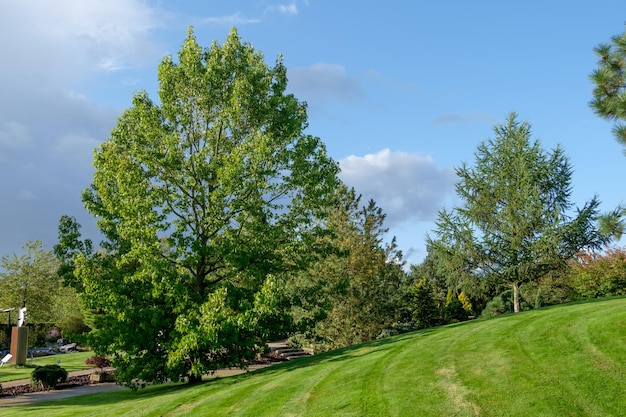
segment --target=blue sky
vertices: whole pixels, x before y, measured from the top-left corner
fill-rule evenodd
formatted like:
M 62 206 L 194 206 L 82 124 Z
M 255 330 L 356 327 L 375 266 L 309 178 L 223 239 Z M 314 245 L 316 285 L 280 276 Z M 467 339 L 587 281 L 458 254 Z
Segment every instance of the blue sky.
M 98 239 L 93 219 L 83 209 L 79 193 L 90 184 L 92 173 L 92 149 L 107 138 L 121 112 L 130 105 L 134 91 L 145 90 L 156 100 L 156 69 L 163 56 L 176 54 L 191 24 L 201 45 L 208 47 L 213 41 L 223 43 L 231 27 L 236 27 L 241 37 L 262 52 L 270 65 L 280 53 L 288 70 L 289 90 L 309 105 L 309 133 L 321 138 L 342 168 L 342 179 L 367 199 L 372 198 L 387 212 L 387 224 L 409 262 L 419 263 L 425 255 L 425 235 L 432 230 L 438 209 L 455 204 L 453 169 L 465 161 L 472 165 L 477 144 L 492 137 L 492 128 L 512 111 L 533 125 L 533 133 L 547 151 L 560 143 L 574 168 L 572 202 L 579 207 L 596 194 L 606 212 L 625 200 L 621 182 L 626 173 L 626 156 L 611 134 L 611 124 L 595 116 L 588 106 L 592 87 L 588 76 L 595 67 L 594 46 L 625 30 L 626 6 L 623 1 L 567 2 L 440 1 L 436 2 L 406 1 L 216 1 L 58 0 L 54 2 L 0 0 L 0 149 L 0 256 L 18 253 L 28 240 L 41 240 L 49 250 L 56 241 L 58 221 L 62 214 L 74 215 L 83 226 L 84 235 Z

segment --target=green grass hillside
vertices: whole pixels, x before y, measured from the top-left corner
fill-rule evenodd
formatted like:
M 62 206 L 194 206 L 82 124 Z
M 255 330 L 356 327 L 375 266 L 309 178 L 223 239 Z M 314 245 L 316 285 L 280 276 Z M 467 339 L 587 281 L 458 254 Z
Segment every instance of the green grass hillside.
M 191 387 L 180 385 L 155 386 L 135 392 L 125 391 L 78 397 L 24 407 L 0 409 L 1 416 L 254 416 L 492 416 L 622 416 L 626 409 L 626 298 L 552 307 L 489 320 L 470 322 L 407 334 L 271 367 L 243 375 L 210 381 Z

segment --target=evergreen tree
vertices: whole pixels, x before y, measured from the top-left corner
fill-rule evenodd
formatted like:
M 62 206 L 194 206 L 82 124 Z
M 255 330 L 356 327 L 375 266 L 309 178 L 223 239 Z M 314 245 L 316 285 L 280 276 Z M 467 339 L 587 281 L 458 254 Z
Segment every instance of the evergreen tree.
M 589 77 L 595 86 L 593 90 L 593 98 L 590 105 L 597 115 L 617 123 L 612 131 L 619 142 L 626 145 L 626 105 L 626 32 L 612 37 L 610 43 L 604 43 L 594 47 L 594 52 L 598 57 L 597 67 Z
M 415 328 L 420 329 L 431 327 L 437 324 L 439 312 L 433 297 L 433 291 L 429 280 L 425 277 L 424 277 L 410 288 L 410 292 L 412 299 L 413 308 L 412 317 Z
M 583 248 L 595 248 L 607 243 L 607 236 L 598 231 L 596 223 L 599 202 L 595 197 L 571 217 L 571 182 L 572 170 L 562 149 L 558 146 L 550 153 L 545 153 L 538 142 L 531 140 L 530 124 L 518 122 L 515 114 L 511 114 L 506 123 L 495 127 L 495 138 L 479 144 L 474 168 L 464 165 L 456 170 L 459 180 L 455 189 L 462 203 L 460 207 L 440 211 L 437 222 L 436 239 L 429 239 L 429 244 L 451 265 L 449 269 L 458 271 L 458 275 L 478 274 L 508 286 L 513 291 L 514 311 L 520 311 L 520 284 L 534 281 L 551 272 L 565 267 L 567 261 Z
M 342 186 L 337 191 L 333 207 L 326 223 L 328 232 L 319 238 L 326 241 L 327 252 L 309 270 L 302 273 L 299 282 L 289 290 L 300 300 L 294 304 L 307 308 L 298 308 L 296 321 L 308 324 L 308 328 L 302 325 L 301 330 L 308 330 L 308 338 L 318 344 L 322 350 L 337 348 L 374 339 L 390 326 L 400 320 L 403 302 L 401 288 L 405 275 L 402 266 L 402 254 L 397 250 L 394 239 L 388 246 L 383 243 L 383 237 L 387 230 L 384 226 L 385 214 L 372 200 L 361 207 L 361 197 L 352 189 Z M 309 298 L 303 302 L 304 295 Z

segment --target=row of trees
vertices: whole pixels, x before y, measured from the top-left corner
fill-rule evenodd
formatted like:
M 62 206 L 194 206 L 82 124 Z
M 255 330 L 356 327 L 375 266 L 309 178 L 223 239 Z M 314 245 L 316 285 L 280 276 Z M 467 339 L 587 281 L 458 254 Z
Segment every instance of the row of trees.
M 221 367 L 243 366 L 261 352 L 269 339 L 295 334 L 320 349 L 333 349 L 410 328 L 422 328 L 498 309 L 510 299 L 513 311 L 521 311 L 533 293 L 537 305 L 558 300 L 555 289 L 561 284 L 573 288 L 586 280 L 570 274 L 574 267 L 596 265 L 597 258 L 582 262 L 580 251 L 605 247 L 612 234 L 598 227 L 598 200 L 593 198 L 579 210 L 571 206 L 571 166 L 561 147 L 546 153 L 531 136 L 530 125 L 511 114 L 477 150 L 475 165 L 458 167 L 460 206 L 440 211 L 435 232 L 428 240 L 428 257 L 407 272 L 394 242 L 385 245 L 384 211 L 373 201 L 362 204 L 359 194 L 337 180 L 338 166 L 327 154 L 322 140 L 304 133 L 307 126 L 306 104 L 286 93 L 287 73 L 280 56 L 272 67 L 232 29 L 225 43 L 202 49 L 190 30 L 176 61 L 168 56 L 159 64 L 159 101 L 154 103 L 144 91 L 135 95 L 132 106 L 123 113 L 110 137 L 95 151 L 93 184 L 82 195 L 86 207 L 96 218 L 104 240 L 98 249 L 82 238 L 74 218 L 63 216 L 59 229 L 59 242 L 54 251 L 59 276 L 68 291 L 78 294 L 90 330 L 87 341 L 99 355 L 110 355 L 122 382 L 179 380 L 198 381 L 202 375 Z M 621 225 L 618 211 L 606 216 L 604 224 Z

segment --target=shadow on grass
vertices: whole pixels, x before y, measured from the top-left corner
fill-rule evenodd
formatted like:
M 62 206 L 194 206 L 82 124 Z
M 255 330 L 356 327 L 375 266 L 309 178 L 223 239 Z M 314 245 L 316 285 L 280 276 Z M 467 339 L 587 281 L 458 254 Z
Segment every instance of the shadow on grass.
M 442 326 L 414 331 L 379 339 L 326 352 L 321 353 L 284 362 L 265 368 L 260 369 L 250 373 L 242 374 L 228 378 L 247 378 L 253 375 L 257 375 L 265 373 L 273 373 L 288 372 L 326 363 L 333 363 L 346 361 L 362 357 L 374 352 L 382 352 L 393 349 L 394 345 L 401 344 L 407 341 L 423 337 L 431 333 L 439 332 Z
M 204 384 L 189 385 L 180 383 L 182 384 L 171 384 L 155 385 L 134 391 L 127 389 L 102 393 L 86 394 L 54 400 L 44 401 L 21 406 L 29 410 L 37 410 L 56 409 L 60 407 L 71 407 L 112 405 L 128 401 L 147 400 L 165 395 L 189 388 L 200 386 Z M 43 410 L 41 415 L 45 415 Z
M 50 408 L 79 406 L 110 405 L 130 401 L 149 400 L 157 397 L 187 390 L 207 388 L 234 385 L 255 378 L 271 377 L 284 373 L 320 365 L 347 361 L 359 358 L 375 352 L 378 353 L 401 349 L 409 343 L 451 327 L 469 326 L 487 320 L 479 319 L 414 331 L 371 341 L 335 350 L 276 364 L 237 375 L 209 378 L 198 384 L 190 385 L 183 383 L 172 383 L 160 385 L 154 385 L 135 391 L 129 389 L 110 392 L 89 394 L 32 404 L 27 406 L 30 410 L 40 410 L 43 414 L 45 409 Z
M 258 378 L 292 371 L 326 363 L 334 363 L 358 358 L 373 352 L 379 352 L 391 349 L 397 344 L 421 337 L 437 331 L 442 327 L 436 327 L 393 336 L 318 354 L 276 364 L 237 375 L 210 378 L 200 383 L 192 385 L 181 383 L 172 383 L 160 385 L 154 385 L 134 391 L 128 389 L 103 393 L 89 394 L 30 404 L 26 407 L 31 410 L 39 410 L 43 413 L 46 408 L 91 406 L 98 405 L 112 405 L 129 401 L 145 400 L 190 389 L 198 389 L 231 385 L 237 384 L 253 377 Z

